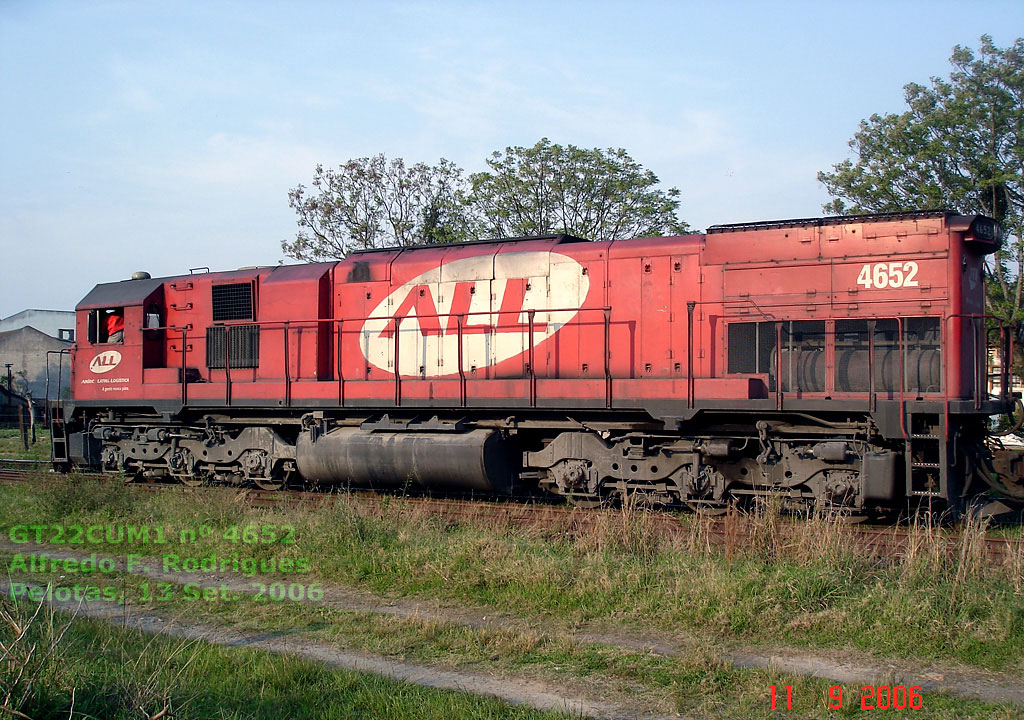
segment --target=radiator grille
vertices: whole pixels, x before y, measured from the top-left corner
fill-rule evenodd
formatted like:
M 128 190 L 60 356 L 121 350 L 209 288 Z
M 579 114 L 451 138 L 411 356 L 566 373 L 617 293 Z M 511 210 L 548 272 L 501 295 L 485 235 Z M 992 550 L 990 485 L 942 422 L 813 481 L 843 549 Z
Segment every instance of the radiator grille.
M 252 282 L 218 285 L 212 286 L 212 305 L 213 321 L 253 320 Z
M 225 337 L 229 345 L 228 352 L 228 358 L 231 368 L 254 368 L 259 366 L 259 325 L 243 325 L 228 327 L 207 327 L 206 348 L 207 368 L 225 368 Z

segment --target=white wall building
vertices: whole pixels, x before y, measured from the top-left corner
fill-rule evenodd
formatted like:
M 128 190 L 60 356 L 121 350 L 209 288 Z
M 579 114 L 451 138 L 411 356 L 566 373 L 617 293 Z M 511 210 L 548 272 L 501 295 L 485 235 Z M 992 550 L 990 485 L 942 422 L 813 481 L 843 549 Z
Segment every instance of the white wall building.
M 74 342 L 75 313 L 71 311 L 28 309 L 0 320 L 0 332 L 6 332 L 20 329 L 26 327 L 32 327 L 41 332 L 52 337 L 69 342 Z

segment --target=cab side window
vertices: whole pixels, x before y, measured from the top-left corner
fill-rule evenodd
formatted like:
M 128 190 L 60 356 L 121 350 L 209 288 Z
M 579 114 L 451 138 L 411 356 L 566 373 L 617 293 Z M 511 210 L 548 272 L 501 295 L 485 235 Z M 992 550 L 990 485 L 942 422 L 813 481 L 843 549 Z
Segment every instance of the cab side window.
M 115 307 L 92 311 L 89 316 L 88 339 L 91 344 L 116 344 L 123 343 L 124 337 L 124 307 Z

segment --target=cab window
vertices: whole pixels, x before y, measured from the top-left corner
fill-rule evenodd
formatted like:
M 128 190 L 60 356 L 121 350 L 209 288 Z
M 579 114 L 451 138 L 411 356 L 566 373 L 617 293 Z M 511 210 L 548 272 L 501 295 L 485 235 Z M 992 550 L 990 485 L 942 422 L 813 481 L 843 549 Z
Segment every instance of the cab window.
M 88 338 L 91 344 L 118 344 L 124 342 L 124 307 L 113 307 L 92 311 L 89 316 Z

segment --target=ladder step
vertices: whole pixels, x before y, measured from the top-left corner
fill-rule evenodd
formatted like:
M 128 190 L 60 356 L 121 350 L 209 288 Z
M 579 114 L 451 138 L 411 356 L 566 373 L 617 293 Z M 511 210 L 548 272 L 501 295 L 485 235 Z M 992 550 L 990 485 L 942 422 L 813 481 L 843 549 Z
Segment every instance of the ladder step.
M 59 463 L 65 463 L 69 461 L 68 440 L 64 426 L 59 423 L 51 421 L 49 424 L 51 433 L 51 461 Z

